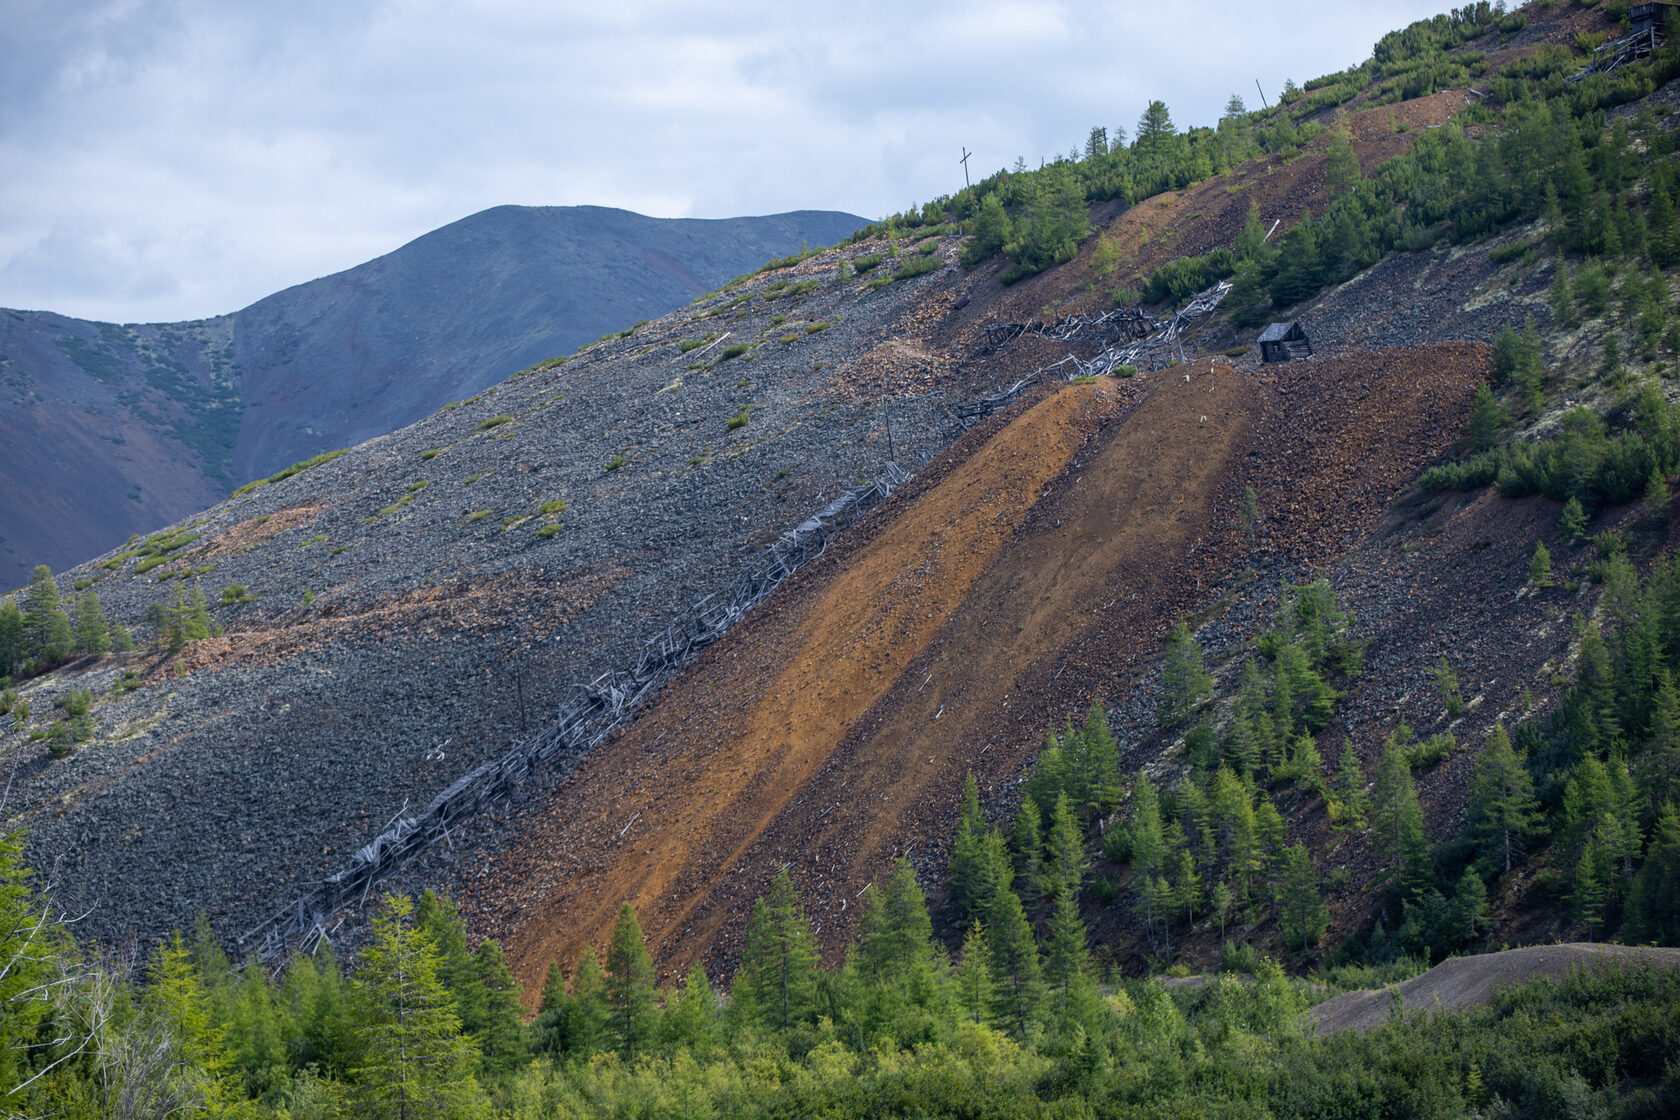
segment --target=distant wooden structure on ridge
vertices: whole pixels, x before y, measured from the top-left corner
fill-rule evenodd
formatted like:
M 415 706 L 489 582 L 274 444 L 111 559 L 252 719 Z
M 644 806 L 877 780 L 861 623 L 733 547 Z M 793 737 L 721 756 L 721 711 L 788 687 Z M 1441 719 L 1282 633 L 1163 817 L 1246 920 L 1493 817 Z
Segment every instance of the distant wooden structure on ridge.
M 1263 362 L 1278 362 L 1311 356 L 1313 351 L 1309 339 L 1298 321 L 1271 323 L 1259 337 Z

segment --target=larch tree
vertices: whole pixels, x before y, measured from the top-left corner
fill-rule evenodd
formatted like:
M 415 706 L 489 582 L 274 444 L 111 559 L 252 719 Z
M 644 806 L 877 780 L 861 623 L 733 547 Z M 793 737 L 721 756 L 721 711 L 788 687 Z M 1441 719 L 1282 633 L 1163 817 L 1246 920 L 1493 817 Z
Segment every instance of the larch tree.
M 470 1039 L 463 1034 L 452 998 L 438 975 L 439 957 L 430 934 L 409 924 L 414 904 L 405 896 L 388 895 L 372 924 L 371 941 L 361 953 L 360 965 L 352 981 L 360 1062 L 351 1072 L 358 1115 L 379 1120 L 425 1120 L 486 1115 L 486 1103 L 473 1073 L 478 1058 Z
M 1158 708 L 1160 724 L 1164 727 L 1176 726 L 1188 719 L 1197 706 L 1212 695 L 1212 682 L 1205 669 L 1203 651 L 1190 632 L 1187 624 L 1181 620 L 1170 635 L 1161 674 L 1161 697 Z
M 1541 813 L 1525 757 L 1513 749 L 1502 722 L 1490 734 L 1476 765 L 1469 792 L 1468 810 L 1472 829 L 1482 848 L 1484 857 L 1489 857 L 1508 874 L 1516 856 L 1523 851 L 1524 841 L 1540 829 Z
M 74 643 L 69 619 L 61 608 L 61 600 L 50 569 L 45 565 L 38 565 L 34 568 L 30 583 L 23 593 L 23 621 L 26 647 L 31 658 L 50 660 L 68 653 Z
M 757 901 L 748 928 L 731 995 L 757 1011 L 767 1025 L 783 1029 L 808 1018 L 815 1010 L 819 954 L 811 928 L 785 867 L 772 882 L 768 896 Z
M 621 907 L 612 932 L 607 958 L 606 994 L 613 1031 L 624 1060 L 631 1061 L 652 1042 L 657 1028 L 654 968 L 633 906 L 627 900 Z

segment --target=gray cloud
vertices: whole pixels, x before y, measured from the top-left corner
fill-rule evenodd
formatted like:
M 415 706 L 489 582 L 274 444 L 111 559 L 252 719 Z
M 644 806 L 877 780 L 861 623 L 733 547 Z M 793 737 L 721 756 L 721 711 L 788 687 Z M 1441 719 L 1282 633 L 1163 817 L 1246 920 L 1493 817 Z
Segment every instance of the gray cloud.
M 1299 1 L 1099 6 L 1026 0 L 794 6 L 757 0 L 718 5 L 632 0 L 585 4 L 504 0 L 244 5 L 197 0 L 111 0 L 82 3 L 1 0 L 0 165 L 0 303 L 116 320 L 189 318 L 233 310 L 279 288 L 352 265 L 471 212 L 499 203 L 616 205 L 657 215 L 714 217 L 802 208 L 838 208 L 875 217 L 961 186 L 960 146 L 976 152 L 970 170 L 983 176 L 1023 155 L 1031 164 L 1080 143 L 1091 124 L 1131 127 L 1149 98 L 1166 99 L 1180 125 L 1211 123 L 1233 91 L 1252 101 L 1255 77 L 1272 97 L 1282 85 L 1360 61 L 1380 34 L 1433 11 L 1434 3 L 1406 0 L 1326 7 Z

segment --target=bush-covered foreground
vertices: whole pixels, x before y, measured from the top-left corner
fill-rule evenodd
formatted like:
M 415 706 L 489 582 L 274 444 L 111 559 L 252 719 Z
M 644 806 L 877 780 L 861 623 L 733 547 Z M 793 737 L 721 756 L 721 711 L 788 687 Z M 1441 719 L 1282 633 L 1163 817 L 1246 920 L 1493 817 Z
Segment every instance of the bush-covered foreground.
M 1254 972 L 1171 989 L 1157 981 L 1096 984 L 1081 944 L 1051 942 L 1043 976 L 1026 982 L 975 933 L 954 969 L 933 938 L 916 879 L 903 864 L 887 886 L 873 889 L 859 937 L 841 967 L 823 970 L 787 877 L 759 904 L 730 998 L 721 999 L 698 966 L 681 986 L 661 995 L 631 907 L 622 911 L 604 962 L 588 951 L 568 986 L 554 968 L 535 1022 L 523 1024 L 517 988 L 493 940 L 469 954 L 456 912 L 446 900 L 388 898 L 352 973 L 344 976 L 328 950 L 294 959 L 280 981 L 254 965 L 232 969 L 205 928 L 159 947 L 138 977 L 119 961 L 82 955 L 30 885 L 13 836 L 0 845 L 0 1115 L 74 1117 L 209 1116 L 281 1117 L 1154 1116 L 1666 1116 L 1680 1106 L 1680 974 L 1617 972 L 1507 990 L 1477 1012 L 1393 1020 L 1373 1033 L 1311 1038 L 1307 988 L 1266 960 Z

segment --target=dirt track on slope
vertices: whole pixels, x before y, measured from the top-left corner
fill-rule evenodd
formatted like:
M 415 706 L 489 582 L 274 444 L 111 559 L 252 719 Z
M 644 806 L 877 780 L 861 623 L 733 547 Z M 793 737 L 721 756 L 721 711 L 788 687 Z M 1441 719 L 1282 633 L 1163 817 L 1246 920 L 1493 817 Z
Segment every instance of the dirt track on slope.
M 1559 980 L 1578 968 L 1601 974 L 1612 966 L 1680 968 L 1680 949 L 1624 946 L 1592 942 L 1527 947 L 1483 955 L 1452 958 L 1409 980 L 1387 988 L 1344 993 L 1316 1006 L 1310 1014 L 1314 1032 L 1321 1035 L 1343 1030 L 1369 1031 L 1381 1026 L 1391 1017 L 1394 995 L 1401 997 L 1404 1013 L 1461 1011 L 1488 1003 L 1499 988 L 1543 978 Z

